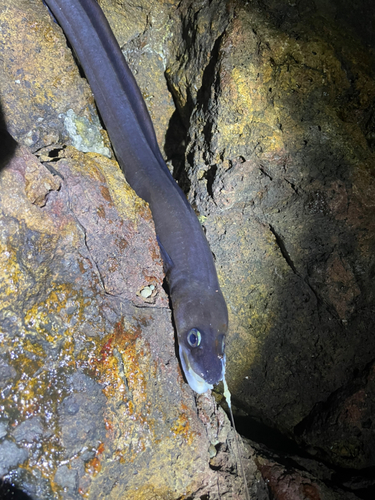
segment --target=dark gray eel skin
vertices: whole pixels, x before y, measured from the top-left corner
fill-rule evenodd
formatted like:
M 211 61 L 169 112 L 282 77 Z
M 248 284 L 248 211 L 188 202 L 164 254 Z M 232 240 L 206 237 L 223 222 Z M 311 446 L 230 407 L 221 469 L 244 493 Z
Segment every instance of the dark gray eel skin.
M 224 378 L 225 366 L 224 342 L 228 326 L 227 307 L 220 289 L 212 254 L 198 219 L 183 193 L 171 175 L 164 161 L 158 146 L 153 126 L 141 93 L 107 21 L 96 0 L 44 0 L 62 28 L 78 57 L 92 90 L 103 121 L 108 132 L 118 161 L 128 182 L 138 195 L 149 204 L 152 214 L 169 286 L 175 324 L 177 332 L 181 365 L 189 385 L 198 393 L 204 393 Z

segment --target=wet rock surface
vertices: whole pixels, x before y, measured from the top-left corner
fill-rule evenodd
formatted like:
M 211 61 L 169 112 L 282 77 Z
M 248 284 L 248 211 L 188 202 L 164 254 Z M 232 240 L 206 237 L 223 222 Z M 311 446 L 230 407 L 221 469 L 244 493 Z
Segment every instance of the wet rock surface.
M 162 287 L 162 267 L 149 210 L 126 185 L 113 161 L 79 153 L 68 147 L 53 164 L 53 172 L 61 181 L 59 189 L 49 192 L 42 207 L 28 198 L 26 186 L 29 162 L 41 170 L 50 171 L 21 146 L 13 159 L 1 173 L 1 266 L 2 286 L 0 371 L 1 377 L 0 471 L 6 481 L 17 485 L 33 499 L 97 497 L 128 498 L 177 498 L 203 489 L 218 498 L 217 481 L 229 499 L 243 488 L 241 479 L 226 462 L 233 461 L 229 448 L 222 452 L 221 472 L 210 469 L 210 442 L 204 422 L 204 410 L 199 418 L 193 394 L 181 375 L 175 353 L 173 327 L 165 293 Z M 209 401 L 207 410 L 215 422 L 216 438 L 214 446 L 224 447 L 231 429 L 223 410 L 218 410 L 211 396 L 206 396 Z M 154 282 L 154 297 L 144 299 L 136 290 Z M 123 251 L 123 258 L 110 268 L 108 264 L 117 247 Z M 104 213 L 109 215 L 106 226 L 100 223 Z M 125 264 L 125 252 L 130 252 L 129 262 Z M 91 200 L 86 206 L 81 199 Z
M 230 313 L 230 329 L 227 341 L 227 378 L 242 422 L 241 431 L 253 439 L 239 444 L 252 499 L 373 499 L 374 489 L 374 292 L 375 218 L 373 33 L 362 19 L 375 20 L 372 4 L 339 2 L 156 2 L 108 2 L 102 4 L 137 78 L 156 127 L 158 140 L 203 224 L 212 249 Z M 41 1 L 5 0 L 0 7 L 1 100 L 0 257 L 0 473 L 5 480 L 1 494 L 14 483 L 33 499 L 124 498 L 134 499 L 245 498 L 233 433 L 222 409 L 207 394 L 196 399 L 183 379 L 177 362 L 171 313 L 163 286 L 162 264 L 148 208 L 128 187 L 113 157 L 107 135 L 101 128 L 89 86 L 78 70 L 59 27 L 51 20 Z M 256 422 L 276 438 L 257 439 L 251 422 Z M 282 434 L 292 443 L 282 447 Z

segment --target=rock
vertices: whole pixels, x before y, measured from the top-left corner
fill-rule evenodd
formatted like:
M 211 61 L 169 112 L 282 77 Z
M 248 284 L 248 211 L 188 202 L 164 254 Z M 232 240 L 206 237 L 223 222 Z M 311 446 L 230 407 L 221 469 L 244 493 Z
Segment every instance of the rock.
M 7 431 L 7 426 L 5 422 L 0 422 L 0 439 L 4 437 L 5 435 L 6 437 Z
M 15 369 L 10 365 L 0 358 L 0 389 L 4 389 L 7 385 L 12 383 L 12 379 L 15 377 L 16 373 Z
M 352 493 L 337 489 L 328 487 L 322 482 L 313 477 L 307 472 L 285 466 L 277 462 L 267 461 L 259 459 L 259 467 L 262 473 L 263 478 L 267 481 L 270 491 L 274 498 L 282 500 L 300 500 L 304 499 L 319 500 L 357 500 L 359 497 Z
M 354 31 L 347 27 L 352 11 L 361 13 L 362 3 L 348 9 L 345 2 L 193 2 L 101 2 L 135 73 L 156 126 L 158 141 L 203 221 L 230 311 L 230 329 L 227 340 L 227 377 L 235 403 L 250 415 L 336 466 L 358 468 L 358 477 L 321 472 L 321 463 L 293 458 L 292 468 L 284 466 L 291 456 L 275 455 L 250 443 L 241 448 L 251 496 L 260 500 L 276 496 L 291 498 L 353 499 L 355 494 L 332 486 L 335 481 L 354 491 L 374 485 L 361 476 L 361 467 L 372 467 L 372 364 L 375 352 L 373 307 L 374 187 L 372 172 L 374 141 L 372 55 L 360 40 L 370 43 L 373 36 L 368 29 L 360 30 L 360 18 L 353 19 Z M 175 352 L 173 326 L 163 283 L 162 264 L 149 210 L 125 183 L 99 121 L 87 81 L 81 77 L 64 37 L 41 2 L 4 0 L 0 13 L 0 52 L 4 70 L 0 73 L 1 137 L 0 220 L 0 388 L 2 392 L 0 440 L 0 470 L 33 498 L 79 499 L 103 496 L 115 499 L 237 498 L 244 494 L 231 428 L 223 412 L 207 394 L 196 399 L 182 377 Z M 373 15 L 368 5 L 366 20 Z
M 364 469 L 373 467 L 375 462 L 374 422 L 375 380 L 375 366 L 372 362 L 363 372 L 359 373 L 345 386 L 341 388 L 322 404 L 317 406 L 305 421 L 301 422 L 296 430 L 300 440 L 315 455 L 328 462 L 335 462 L 343 467 L 352 466 L 354 462 L 357 469 Z
M 24 462 L 28 457 L 28 453 L 26 449 L 19 447 L 14 443 L 5 439 L 0 445 L 0 475 L 2 476 L 9 472 L 13 468 Z
M 1 206 L 1 304 L 0 315 L 2 355 L 1 381 L 2 385 L 1 417 L 7 424 L 9 440 L 2 442 L 1 472 L 32 498 L 61 498 L 78 499 L 83 494 L 94 499 L 100 493 L 114 498 L 135 498 L 193 496 L 200 491 L 217 491 L 217 483 L 232 496 L 243 489 L 241 478 L 227 466 L 223 473 L 211 470 L 209 463 L 209 442 L 203 422 L 198 416 L 192 391 L 182 378 L 175 352 L 171 315 L 162 286 L 162 265 L 148 208 L 127 186 L 114 160 L 92 154 L 85 154 L 68 147 L 51 156 L 48 148 L 40 153 L 41 158 L 50 160 L 45 168 L 24 146 L 19 148 L 0 176 Z M 61 189 L 49 191 L 44 207 L 32 202 L 26 192 L 26 173 L 31 162 L 39 169 L 46 168 L 61 180 Z M 146 309 L 139 293 L 146 286 L 152 286 L 153 301 Z M 221 410 L 220 426 L 227 426 L 221 440 L 226 440 L 229 425 Z M 228 462 L 233 460 L 228 451 L 222 455 Z M 63 478 L 64 465 L 71 471 Z
M 162 286 L 162 266 L 148 208 L 138 200 L 132 205 L 126 195 L 135 198 L 109 162 L 106 167 L 115 175 L 107 182 L 100 163 L 109 161 L 68 150 L 53 166 L 62 180 L 61 190 L 50 192 L 45 207 L 36 206 L 27 198 L 24 177 L 30 154 L 22 147 L 1 175 L 2 253 L 2 304 L 0 315 L 3 359 L 2 380 L 7 389 L 2 402 L 2 417 L 8 421 L 8 435 L 28 448 L 19 448 L 9 441 L 3 455 L 1 473 L 8 474 L 32 496 L 48 499 L 53 495 L 52 479 L 58 474 L 60 493 L 64 499 L 60 467 L 68 463 L 73 471 L 69 480 L 69 497 L 80 498 L 80 492 L 94 496 L 104 488 L 114 498 L 147 496 L 155 487 L 163 498 L 165 491 L 193 492 L 204 484 L 210 490 L 217 476 L 209 467 L 209 445 L 203 424 L 197 415 L 191 391 L 181 376 L 174 350 L 171 318 Z M 144 302 L 136 293 L 152 280 L 158 292 L 148 309 L 136 307 Z M 111 267 L 111 259 L 116 247 L 120 251 L 117 263 Z M 16 469 L 30 455 L 27 469 Z M 104 213 L 108 218 L 107 224 L 100 223 Z M 229 492 L 238 486 L 229 484 Z M 82 199 L 91 200 L 85 207 Z M 160 466 L 166 473 L 160 476 Z M 126 264 L 126 254 L 131 260 Z
M 17 443 L 22 442 L 31 443 L 39 438 L 43 433 L 43 426 L 40 417 L 33 417 L 24 421 L 18 426 L 14 429 L 13 433 L 14 439 L 15 437 Z
M 186 4 L 183 18 L 189 29 L 196 25 L 188 50 L 184 31 L 176 27 L 168 77 L 178 105 L 183 111 L 188 128 L 186 154 L 189 199 L 202 217 L 229 309 L 230 328 L 227 340 L 227 376 L 234 400 L 253 417 L 293 439 L 297 438 L 295 430 L 322 403 L 355 379 L 374 358 L 375 348 L 373 304 L 374 296 L 373 276 L 375 235 L 374 203 L 375 185 L 372 170 L 375 149 L 370 139 L 375 91 L 373 72 L 373 54 L 357 35 L 361 17 L 353 20 L 354 31 L 347 26 L 352 12 L 344 2 L 290 4 L 265 1 L 242 4 L 211 2 L 193 14 Z M 332 427 L 332 435 L 326 443 L 318 443 L 335 464 L 343 465 L 340 449 L 327 446 L 337 438 Z M 347 457 L 344 466 L 358 468 L 373 465 L 358 452 Z M 365 450 L 367 433 L 355 438 Z M 348 427 L 340 441 L 350 441 L 352 434 Z M 370 17 L 375 14 L 365 1 L 357 9 L 368 9 Z M 184 84 L 180 73 L 186 70 L 190 83 Z M 198 57 L 183 59 L 184 49 Z
M 70 494 L 74 494 L 77 489 L 78 483 L 77 478 L 78 480 L 78 471 L 70 469 L 65 465 L 61 465 L 57 470 L 54 478 L 55 482 L 63 489 L 67 489 Z

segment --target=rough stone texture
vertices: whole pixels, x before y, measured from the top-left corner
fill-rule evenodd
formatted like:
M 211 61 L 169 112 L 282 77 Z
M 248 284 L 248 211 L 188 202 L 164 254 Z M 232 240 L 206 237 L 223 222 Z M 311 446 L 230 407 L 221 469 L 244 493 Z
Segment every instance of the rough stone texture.
M 335 22 L 335 16 L 349 21 L 351 13 L 343 1 L 341 16 L 334 14 L 340 7 L 303 2 L 250 2 L 243 4 L 215 2 L 200 9 L 196 2 L 196 16 L 184 5 L 197 26 L 189 51 L 199 56 L 188 60 L 187 71 L 201 75 L 202 86 L 194 91 L 195 78 L 190 86 L 179 85 L 180 49 L 186 41 L 186 33 L 175 28 L 175 36 L 184 39 L 172 47 L 170 79 L 175 98 L 188 117 L 187 152 L 189 198 L 201 215 L 213 251 L 230 314 L 230 330 L 227 343 L 228 377 L 236 402 L 251 415 L 296 439 L 296 431 L 319 403 L 328 401 L 331 395 L 355 379 L 375 357 L 374 291 L 375 204 L 373 121 L 375 90 L 372 52 L 363 45 L 349 25 Z M 368 453 L 362 455 L 368 435 L 374 432 L 372 419 L 368 432 L 356 437 L 362 444 L 349 454 L 343 445 L 332 448 L 333 434 L 320 440 L 306 435 L 306 445 L 314 445 L 314 451 L 338 464 L 358 468 L 375 466 L 373 459 Z M 347 427 L 341 441 L 347 441 L 356 429 Z
M 15 428 L 13 434 L 14 437 L 17 442 L 23 442 L 32 443 L 33 441 L 38 439 L 41 434 L 43 434 L 43 426 L 40 417 L 33 417 L 24 421 Z
M 272 498 L 276 498 L 279 500 L 299 500 L 303 499 L 314 500 L 341 500 L 343 497 L 343 492 L 338 489 L 332 488 L 328 488 L 323 482 L 318 480 L 306 471 L 290 466 L 283 465 L 278 462 L 271 459 L 258 457 L 257 462 L 263 477 L 268 483 L 269 488 Z M 354 500 L 358 499 L 357 495 L 346 492 L 344 495 L 347 500 Z
M 82 153 L 67 132 L 65 116 L 74 105 L 76 115 L 85 117 L 86 103 L 79 104 L 70 94 L 85 89 L 87 101 L 91 100 L 87 85 L 80 77 L 63 37 L 39 1 L 31 10 L 29 3 L 12 1 L 2 4 L 3 39 L 2 54 L 7 69 L 1 89 L 1 99 L 8 127 L 21 145 L 1 172 L 0 185 L 1 284 L 0 331 L 0 387 L 1 391 L 0 420 L 2 425 L 1 474 L 35 499 L 122 498 L 136 499 L 193 497 L 210 494 L 210 498 L 236 498 L 242 495 L 243 485 L 226 440 L 232 432 L 225 415 L 211 399 L 210 415 L 198 417 L 194 395 L 182 378 L 175 352 L 173 327 L 167 298 L 162 287 L 162 265 L 149 210 L 127 185 L 115 161 L 96 153 Z M 65 79 L 60 87 L 58 75 L 53 92 L 51 116 L 42 115 L 49 125 L 35 119 L 36 107 L 41 114 L 50 96 L 51 75 L 55 72 Z M 19 86 L 32 79 L 27 100 L 15 91 L 13 64 L 25 70 Z M 32 37 L 22 49 L 18 42 L 20 34 L 35 22 L 38 29 L 35 42 Z M 211 444 L 203 420 L 211 415 L 216 433 L 215 444 Z M 209 449 L 221 448 L 221 463 L 214 471 L 211 467 Z M 265 487 L 251 457 L 247 461 L 254 471 L 248 483 Z M 47 48 L 52 54 L 49 75 L 36 71 L 39 63 L 44 67 Z M 33 63 L 33 71 L 17 56 L 23 49 Z M 37 44 L 39 33 L 52 32 L 42 48 Z M 150 285 L 154 286 L 151 297 L 144 297 L 141 292 Z M 77 127 L 77 132 L 87 135 L 83 126 Z M 33 144 L 27 139 L 36 136 Z
M 173 44 L 173 20 L 171 14 L 179 4 L 179 0 L 107 0 L 100 3 L 131 69 L 136 78 L 154 124 L 156 135 L 159 143 L 162 147 L 165 142 L 165 137 L 169 127 L 171 118 L 175 108 L 164 74 L 167 69 L 166 64 L 166 44 Z
M 370 43 L 374 36 L 356 21 L 352 32 L 347 2 L 227 2 L 220 1 L 144 2 L 108 0 L 101 3 L 135 72 L 156 127 L 158 140 L 204 222 L 229 308 L 231 324 L 227 342 L 227 377 L 236 403 L 254 417 L 295 439 L 312 453 L 336 465 L 359 469 L 374 466 L 373 446 L 374 274 L 374 76 L 371 72 L 372 54 L 357 38 Z M 123 499 L 244 498 L 232 432 L 223 412 L 207 394 L 196 400 L 181 376 L 176 357 L 170 311 L 162 285 L 163 271 L 149 210 L 126 185 L 101 126 L 87 82 L 81 77 L 60 28 L 54 24 L 40 0 L 3 0 L 0 7 L 0 101 L 1 166 L 0 195 L 0 448 L 0 473 L 37 499 L 119 498 Z M 355 499 L 353 493 L 332 488 L 334 481 L 356 492 L 375 485 L 372 479 L 325 471 L 322 463 L 292 458 L 300 466 L 289 467 L 289 458 L 249 445 L 240 446 L 252 498 Z M 20 147 L 6 134 L 4 121 Z M 151 297 L 141 292 L 155 285 Z M 184 154 L 188 170 L 181 172 Z
M 375 366 L 373 362 L 362 373 L 357 375 L 354 380 L 331 395 L 329 399 L 320 405 L 316 406 L 306 420 L 300 423 L 299 428 L 302 432 L 301 441 L 316 449 L 320 448 L 321 442 L 328 443 L 321 452 L 327 462 L 338 461 L 341 466 L 345 467 L 355 459 L 359 469 L 364 468 L 369 464 L 373 464 L 375 460 L 375 435 L 373 429 L 373 422 L 375 410 Z
M 178 498 L 202 490 L 217 498 L 217 483 L 225 494 L 221 498 L 234 498 L 243 488 L 242 480 L 233 472 L 234 457 L 226 446 L 227 436 L 232 432 L 223 410 L 218 411 L 212 397 L 206 396 L 211 408 L 198 417 L 193 394 L 181 375 L 175 353 L 171 316 L 162 287 L 162 267 L 149 211 L 127 186 L 114 162 L 96 155 L 79 153 L 71 148 L 66 148 L 59 159 L 46 164 L 61 181 L 59 190 L 49 192 L 43 205 L 34 204 L 26 189 L 29 165 L 49 174 L 49 170 L 22 146 L 0 176 L 1 204 L 1 307 L 0 311 L 1 375 L 1 396 L 0 415 L 5 439 L 1 443 L 1 474 L 20 485 L 32 498 L 109 498 Z M 209 460 L 210 439 L 203 421 L 212 412 L 216 435 L 214 446 L 222 448 L 222 462 L 216 471 L 211 470 Z M 155 283 L 155 296 L 146 300 L 136 292 L 148 283 Z M 258 484 L 261 479 L 250 456 L 248 462 L 255 472 L 249 482 Z M 116 265 L 110 263 L 115 251 L 118 255 Z
M 3 475 L 13 468 L 22 463 L 27 459 L 28 453 L 26 449 L 20 448 L 12 442 L 5 439 L 0 445 L 0 475 Z
M 0 422 L 0 439 L 4 437 L 5 435 L 6 437 L 7 431 L 7 427 L 6 422 Z
M 48 22 L 48 12 L 40 1 L 23 0 L 15 2 L 0 2 L 0 20 L 2 31 L 0 48 L 3 62 L 0 80 L 2 108 L 9 131 L 15 139 L 20 141 L 35 151 L 44 146 L 69 139 L 67 132 L 63 125 L 64 117 L 69 109 L 77 110 L 92 122 L 94 118 L 94 102 L 87 82 L 75 71 L 75 62 L 61 42 L 63 36 L 54 26 L 54 22 Z M 54 55 L 50 50 L 51 45 L 55 47 Z M 60 98 L 65 92 L 65 99 Z

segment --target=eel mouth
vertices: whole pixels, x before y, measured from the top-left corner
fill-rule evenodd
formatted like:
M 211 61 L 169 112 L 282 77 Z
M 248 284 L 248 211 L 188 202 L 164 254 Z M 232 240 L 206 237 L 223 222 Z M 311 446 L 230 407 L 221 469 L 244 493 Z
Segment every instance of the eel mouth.
M 199 394 L 201 394 L 213 389 L 213 384 L 210 384 L 204 380 L 201 376 L 196 373 L 191 366 L 189 359 L 188 352 L 184 346 L 180 345 L 179 350 L 180 359 L 184 374 L 190 387 Z M 224 373 L 224 365 L 225 361 L 223 361 L 223 375 Z

